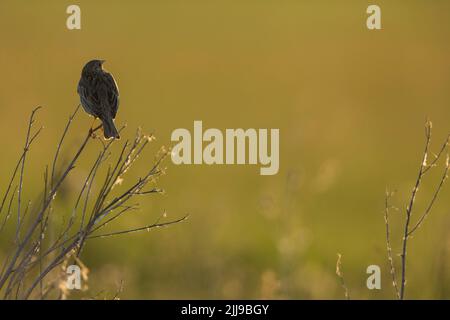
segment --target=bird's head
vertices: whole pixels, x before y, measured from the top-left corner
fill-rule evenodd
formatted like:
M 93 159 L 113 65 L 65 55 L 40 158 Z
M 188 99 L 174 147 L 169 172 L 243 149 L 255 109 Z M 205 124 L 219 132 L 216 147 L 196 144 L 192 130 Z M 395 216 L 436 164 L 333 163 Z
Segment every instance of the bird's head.
M 102 66 L 105 61 L 106 60 L 92 60 L 87 63 L 86 64 L 83 69 L 83 74 L 90 73 L 98 72 L 102 70 Z

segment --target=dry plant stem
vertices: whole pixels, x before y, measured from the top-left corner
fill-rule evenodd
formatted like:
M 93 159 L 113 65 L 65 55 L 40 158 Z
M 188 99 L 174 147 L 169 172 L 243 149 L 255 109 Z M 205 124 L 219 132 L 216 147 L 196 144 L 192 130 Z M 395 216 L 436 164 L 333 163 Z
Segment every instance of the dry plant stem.
M 24 155 L 22 159 L 21 164 L 19 183 L 18 195 L 17 216 L 16 241 L 20 242 L 19 236 L 19 232 L 21 223 L 21 216 L 20 218 L 21 210 L 21 203 L 23 187 L 23 179 L 27 152 L 30 146 L 30 139 L 31 129 L 33 125 L 34 121 L 34 119 L 35 113 L 42 107 L 37 107 L 32 111 L 29 122 L 24 149 Z M 37 134 L 40 134 L 39 133 L 42 128 L 38 130 Z
M 38 213 L 36 218 L 33 223 L 30 227 L 23 241 L 19 244 L 15 253 L 5 273 L 0 280 L 0 289 L 2 288 L 20 255 L 30 240 L 37 227 L 40 223 L 42 219 L 44 214 L 50 205 L 53 200 L 56 193 L 60 186 L 67 176 L 69 172 L 73 169 L 76 162 L 78 158 L 86 146 L 90 138 L 90 132 L 86 137 L 79 149 L 70 163 L 58 181 L 55 185 L 50 192 L 48 196 L 44 197 L 44 204 L 42 209 Z
M 31 297 L 35 289 L 39 286 L 37 298 L 43 299 L 48 296 L 49 291 L 59 287 L 51 283 L 44 288 L 43 279 L 58 266 L 72 258 L 76 258 L 80 253 L 86 241 L 93 238 L 106 237 L 131 233 L 167 226 L 184 221 L 188 217 L 160 223 L 162 216 L 154 223 L 143 227 L 101 234 L 95 234 L 100 229 L 129 211 L 137 209 L 138 203 L 128 204 L 134 197 L 163 192 L 159 189 L 154 187 L 146 190 L 146 186 L 152 183 L 163 173 L 160 167 L 161 162 L 168 154 L 167 150 L 158 157 L 150 170 L 124 191 L 111 198 L 113 187 L 121 183 L 125 174 L 131 167 L 140 155 L 152 137 L 145 137 L 138 131 L 133 142 L 125 142 L 114 166 L 109 165 L 106 175 L 100 186 L 99 191 L 96 195 L 93 186 L 100 178 L 102 165 L 111 155 L 109 149 L 114 140 L 105 143 L 92 134 L 102 126 L 90 130 L 76 152 L 66 166 L 58 174 L 56 168 L 63 143 L 79 107 L 75 111 L 70 117 L 61 137 L 54 156 L 51 171 L 46 167 L 44 174 L 44 181 L 42 205 L 36 208 L 37 212 L 33 215 L 27 214 L 30 210 L 30 204 L 26 207 L 23 213 L 19 210 L 18 216 L 20 219 L 17 234 L 27 226 L 22 242 L 15 242 L 15 248 L 9 252 L 0 274 L 0 290 L 4 289 L 4 298 L 18 298 L 27 299 Z M 96 158 L 79 192 L 68 222 L 64 223 L 60 233 L 44 247 L 43 242 L 44 236 L 49 226 L 50 216 L 52 212 L 52 205 L 61 186 L 70 172 L 74 169 L 79 158 L 84 151 L 91 137 L 101 142 L 102 150 Z M 0 230 L 3 228 L 11 211 L 15 192 L 9 196 L 18 172 L 24 164 L 25 156 L 30 146 L 39 133 L 31 134 L 31 127 L 34 121 L 34 110 L 30 119 L 24 151 L 14 171 L 0 207 L 0 214 L 9 199 L 8 211 Z M 21 172 L 19 186 L 14 190 L 22 190 L 23 175 Z M 79 228 L 73 228 L 79 222 Z
M 392 255 L 392 247 L 390 241 L 390 236 L 389 215 L 389 208 L 390 210 L 389 200 L 391 196 L 391 193 L 387 190 L 386 189 L 385 206 L 385 217 L 386 235 L 387 249 L 389 265 L 390 265 L 390 272 L 392 279 L 392 281 L 395 291 L 396 296 L 399 300 L 400 296 L 400 293 L 398 287 L 396 276 L 396 273 L 394 263 Z
M 127 230 L 116 232 L 104 234 L 96 235 L 88 237 L 88 239 L 99 238 L 103 238 L 118 235 L 133 233 L 146 230 L 149 231 L 150 229 L 163 227 L 178 223 L 184 221 L 188 218 L 189 214 L 179 219 L 164 223 L 156 223 L 146 226 L 138 228 Z
M 39 259 L 38 257 L 39 265 L 39 273 L 41 273 L 43 268 L 42 253 L 42 244 L 45 233 L 44 232 L 48 219 L 48 215 L 44 224 L 42 220 L 40 223 L 39 245 Z M 48 166 L 46 166 L 46 169 L 44 173 L 44 198 L 46 194 L 47 196 L 48 189 L 47 191 L 48 181 Z M 43 285 L 42 280 L 39 284 L 40 294 L 40 298 L 42 301 L 43 297 Z M 56 157 L 54 162 L 55 163 L 56 161 Z
M 447 148 L 450 142 L 450 134 L 449 134 L 446 139 L 437 155 L 435 155 L 435 159 L 425 168 L 423 173 L 425 174 L 426 172 L 436 166 L 436 164 L 443 154 L 444 152 Z M 430 132 L 430 140 L 431 138 L 431 131 Z M 431 128 L 429 129 L 431 130 Z M 431 126 L 431 123 L 430 124 Z
M 65 138 L 68 132 L 68 130 L 79 109 L 81 105 L 79 104 L 75 110 L 70 116 L 57 147 L 52 165 L 51 180 L 50 178 L 51 184 L 50 186 L 52 189 L 54 181 L 55 177 L 55 170 L 59 154 Z
M 27 245 L 31 239 L 36 230 L 37 226 L 39 226 L 42 220 L 45 213 L 54 199 L 56 193 L 60 186 L 67 176 L 69 172 L 73 169 L 76 162 L 79 157 L 86 146 L 89 140 L 91 135 L 91 130 L 84 140 L 76 154 L 59 179 L 48 195 L 44 195 L 43 206 L 36 216 L 35 220 L 30 227 L 23 241 L 19 243 L 13 257 L 6 270 L 0 278 L 0 289 L 2 288 L 10 275 L 13 271 L 17 272 L 14 267 L 20 255 Z M 30 140 L 32 142 L 37 135 L 36 133 Z M 31 123 L 33 119 L 31 116 L 30 123 Z M 26 259 L 27 255 L 23 258 Z M 96 128 L 97 130 L 100 126 Z
M 404 293 L 406 281 L 406 262 L 407 246 L 409 234 L 409 226 L 414 203 L 420 184 L 422 180 L 423 174 L 426 164 L 431 137 L 431 128 L 428 123 L 426 126 L 426 142 L 422 160 L 416 182 L 414 187 L 412 193 L 409 203 L 406 209 L 406 220 L 405 224 L 402 244 L 401 263 L 401 278 L 400 299 L 404 299 Z
M 61 263 L 63 262 L 65 256 L 71 251 L 78 245 L 78 241 L 75 241 L 62 251 L 39 275 L 34 281 L 27 291 L 25 293 L 23 296 L 23 299 L 28 299 L 32 292 L 39 283 L 43 280 L 45 276 L 57 266 Z
M 422 224 L 425 219 L 429 214 L 445 182 L 448 177 L 449 167 L 449 160 L 448 156 L 447 156 L 445 168 L 443 174 L 441 178 L 438 186 L 432 197 L 432 198 L 429 204 L 424 212 L 417 222 L 411 229 L 408 234 L 409 235 L 410 235 L 418 229 Z
M 25 146 L 22 154 L 19 160 L 16 165 L 5 193 L 0 208 L 0 214 L 4 207 L 5 201 L 11 189 L 13 183 L 17 174 L 19 168 L 22 164 L 21 174 L 20 177 L 21 185 L 23 181 L 23 174 L 26 155 L 30 149 L 31 145 L 41 132 L 43 128 L 39 128 L 32 136 L 31 133 L 31 129 L 34 122 L 34 118 L 35 114 L 41 107 L 36 107 L 32 112 L 28 124 L 28 130 L 27 130 Z M 16 186 L 10 200 L 6 217 L 0 229 L 2 231 L 11 213 L 12 203 L 14 199 L 14 195 L 17 188 Z M 0 275 L 0 290 L 6 280 L 1 277 L 4 273 L 9 259 L 5 259 L 4 265 L 2 271 Z M 18 243 L 18 237 L 20 230 L 21 223 L 20 218 L 20 210 L 18 214 L 16 234 L 16 243 Z M 19 186 L 18 197 L 22 198 L 21 197 L 22 192 L 22 188 Z M 20 207 L 21 199 L 18 199 L 18 207 Z
M 38 136 L 42 132 L 42 127 L 37 130 L 32 136 L 31 133 L 31 129 L 34 122 L 35 113 L 42 107 L 38 107 L 33 110 L 28 123 L 28 127 L 24 149 L 19 159 L 11 176 L 10 181 L 3 197 L 2 202 L 0 206 L 0 214 L 2 213 L 6 200 L 11 190 L 14 181 L 18 171 L 19 171 L 19 167 L 21 168 L 20 172 L 19 195 L 20 200 L 18 200 L 20 206 L 21 202 L 21 198 L 23 185 L 23 175 L 24 171 L 26 154 L 27 154 L 33 142 Z M 17 226 L 21 225 L 20 224 L 20 211 L 18 211 L 17 220 Z M 8 219 L 9 209 L 4 222 L 0 230 L 3 228 L 7 218 Z M 18 233 L 16 230 L 16 237 Z M 15 193 L 15 189 L 13 193 Z
M 118 300 L 120 299 L 119 296 L 122 292 L 123 290 L 124 282 L 125 281 L 121 280 L 116 292 L 112 299 L 113 300 Z
M 11 214 L 11 210 L 12 204 L 14 200 L 17 189 L 17 185 L 11 195 L 10 200 L 8 206 L 7 212 L 4 218 L 2 225 L 0 227 L 0 232 L 4 229 L 5 225 Z
M 350 297 L 348 289 L 345 282 L 344 274 L 342 268 L 342 264 L 341 259 L 342 261 L 342 255 L 338 253 L 337 255 L 338 257 L 336 264 L 336 274 L 339 278 L 341 283 L 341 285 L 344 290 L 345 299 L 350 300 Z
M 416 197 L 424 175 L 433 167 L 434 167 L 448 145 L 450 135 L 448 136 L 439 153 L 436 155 L 434 160 L 427 166 L 427 162 L 431 138 L 432 125 L 430 121 L 427 121 L 425 128 L 426 141 L 422 160 L 413 190 L 407 207 L 406 208 L 406 218 L 402 240 L 401 263 L 401 279 L 400 294 L 399 298 L 403 301 L 405 294 L 406 276 L 407 250 L 408 240 L 412 233 L 417 230 L 425 219 L 429 214 L 445 181 L 446 180 L 449 168 L 448 154 L 447 157 L 445 171 L 435 192 L 428 206 L 415 225 L 410 229 L 411 218 Z

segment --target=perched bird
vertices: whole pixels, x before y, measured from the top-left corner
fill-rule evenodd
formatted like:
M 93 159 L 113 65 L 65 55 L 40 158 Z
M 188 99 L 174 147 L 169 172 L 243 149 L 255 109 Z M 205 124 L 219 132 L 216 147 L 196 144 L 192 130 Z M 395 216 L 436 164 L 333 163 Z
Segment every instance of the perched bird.
M 79 82 L 77 91 L 80 97 L 81 104 L 86 112 L 95 118 L 99 118 L 102 122 L 105 139 L 113 138 L 118 139 L 120 138 L 119 134 L 114 124 L 114 120 L 116 116 L 119 104 L 119 93 L 117 85 L 112 75 L 101 68 L 105 60 L 90 60 L 83 68 Z

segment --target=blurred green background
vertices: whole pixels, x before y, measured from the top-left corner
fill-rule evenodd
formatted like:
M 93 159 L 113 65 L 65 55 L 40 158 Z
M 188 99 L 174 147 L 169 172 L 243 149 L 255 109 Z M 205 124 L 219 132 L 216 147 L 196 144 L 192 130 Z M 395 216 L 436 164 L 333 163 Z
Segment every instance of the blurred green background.
M 55 146 L 68 116 L 79 102 L 76 87 L 83 64 L 94 57 L 108 60 L 104 67 L 116 77 L 122 98 L 116 123 L 129 125 L 122 136 L 131 138 L 137 126 L 157 135 L 150 154 L 163 145 L 170 145 L 170 133 L 177 128 L 192 128 L 193 120 L 203 120 L 204 128 L 280 128 L 280 172 L 274 176 L 260 176 L 258 166 L 176 166 L 166 160 L 167 174 L 159 182 L 167 194 L 144 201 L 141 212 L 127 216 L 111 229 L 117 230 L 152 222 L 166 209 L 169 219 L 191 213 L 187 222 L 152 232 L 90 241 L 81 258 L 90 270 L 89 293 L 113 296 L 121 280 L 125 286 L 120 298 L 252 298 L 326 299 L 343 298 L 343 293 L 335 273 L 336 253 L 342 253 L 344 275 L 352 298 L 393 298 L 393 293 L 386 256 L 383 204 L 386 185 L 398 191 L 394 202 L 403 210 L 392 217 L 394 253 L 399 253 L 404 204 L 414 183 L 423 148 L 425 119 L 429 116 L 434 125 L 435 151 L 450 129 L 450 1 L 375 1 L 382 9 L 382 31 L 368 31 L 366 25 L 368 1 L 198 1 L 0 1 L 0 132 L 2 153 L 0 171 L 4 188 L 22 147 L 28 115 L 34 106 L 43 105 L 38 122 L 46 126 L 38 146 L 32 150 L 24 195 L 32 200 L 41 184 L 43 167 L 51 162 Z M 407 298 L 450 298 L 450 226 L 449 189 L 447 185 L 430 217 L 409 244 Z M 373 263 L 382 268 L 382 291 L 366 289 L 366 268 Z M 66 29 L 66 7 L 72 3 L 81 6 L 82 30 Z M 417 208 L 424 208 L 438 176 L 433 174 L 422 188 Z M 72 142 L 82 138 L 92 121 L 84 113 L 79 116 Z M 141 160 L 138 167 L 143 170 L 152 163 Z M 8 246 L 0 242 L 0 260 Z M 83 176 L 73 176 L 71 181 L 79 184 Z

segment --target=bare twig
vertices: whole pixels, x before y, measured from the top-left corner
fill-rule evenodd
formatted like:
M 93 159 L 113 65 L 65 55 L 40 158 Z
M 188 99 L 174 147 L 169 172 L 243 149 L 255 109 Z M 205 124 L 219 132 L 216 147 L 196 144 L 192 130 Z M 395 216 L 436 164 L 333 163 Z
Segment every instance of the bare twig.
M 346 285 L 343 271 L 342 266 L 342 255 L 338 253 L 337 255 L 338 257 L 336 264 L 336 275 L 339 277 L 341 285 L 344 291 L 344 295 L 347 300 L 351 300 L 350 299 L 349 291 Z
M 77 258 L 88 239 L 127 234 L 167 226 L 184 221 L 187 217 L 165 222 L 160 222 L 162 215 L 152 224 L 132 229 L 100 234 L 95 234 L 100 228 L 124 215 L 125 213 L 138 208 L 138 203 L 129 204 L 134 197 L 160 193 L 162 190 L 152 185 L 163 172 L 159 166 L 168 154 L 165 150 L 162 155 L 158 156 L 153 166 L 140 178 L 122 191 L 113 196 L 112 190 L 116 185 L 120 185 L 126 172 L 131 168 L 153 137 L 143 136 L 139 129 L 132 143 L 125 142 L 114 166 L 108 165 L 105 176 L 101 178 L 105 161 L 113 154 L 108 150 L 115 140 L 104 142 L 93 134 L 100 126 L 90 130 L 66 165 L 57 171 L 58 160 L 63 150 L 63 144 L 79 108 L 79 105 L 68 120 L 56 149 L 51 168 L 46 167 L 44 175 L 44 186 L 42 192 L 42 205 L 32 207 L 37 211 L 30 215 L 31 201 L 22 213 L 26 155 L 31 145 L 42 129 L 32 134 L 31 129 L 34 122 L 35 109 L 30 117 L 24 150 L 14 170 L 0 206 L 0 214 L 9 202 L 8 211 L 0 226 L 0 231 L 3 230 L 14 206 L 15 191 L 18 190 L 17 208 L 18 218 L 16 240 L 19 240 L 19 232 L 24 228 L 23 238 L 13 244 L 12 250 L 7 253 L 0 276 L 0 286 L 5 298 L 18 298 L 27 299 L 33 295 L 35 288 L 39 288 L 37 295 L 40 299 L 46 298 L 52 289 L 59 288 L 54 284 L 45 284 L 44 280 L 58 265 Z M 70 172 L 72 172 L 91 138 L 101 142 L 102 147 L 77 195 L 75 204 L 66 223 L 63 215 L 63 226 L 55 237 L 44 244 L 44 237 L 51 226 L 50 216 L 57 194 Z M 18 172 L 19 176 L 18 185 L 11 194 Z M 101 187 L 96 194 L 97 185 Z M 72 228 L 78 224 L 79 228 Z
M 187 215 L 179 219 L 163 223 L 156 223 L 146 226 L 138 228 L 110 233 L 91 236 L 87 237 L 90 239 L 97 238 L 102 238 L 119 235 L 138 232 L 143 231 L 149 231 L 154 228 L 158 228 L 167 226 L 181 222 L 187 219 L 189 215 Z
M 438 186 L 432 197 L 431 201 L 422 215 L 415 225 L 412 227 L 408 234 L 409 236 L 419 228 L 422 224 L 425 219 L 429 214 L 445 182 L 448 177 L 449 167 L 449 156 L 447 155 L 445 168 L 443 174 L 441 178 Z
M 388 259 L 390 267 L 390 271 L 392 279 L 393 287 L 394 287 L 397 298 L 400 299 L 400 293 L 398 287 L 396 276 L 396 273 L 394 263 L 392 255 L 392 247 L 390 241 L 390 234 L 389 217 L 389 213 L 390 207 L 389 200 L 392 195 L 392 193 L 387 190 L 386 189 L 385 204 L 385 217 L 384 215 L 385 220 L 386 230 L 386 239 L 387 247 Z
M 410 198 L 409 203 L 406 209 L 406 220 L 405 224 L 402 244 L 402 248 L 401 259 L 402 260 L 401 267 L 401 280 L 400 295 L 400 299 L 404 299 L 404 293 L 406 281 L 406 262 L 407 246 L 409 234 L 409 226 L 414 204 L 419 187 L 424 173 L 424 169 L 426 168 L 427 164 L 428 151 L 431 140 L 431 122 L 427 121 L 425 128 L 426 139 L 425 148 L 423 154 L 423 158 L 419 168 L 419 172 Z
M 70 126 L 80 107 L 80 103 L 76 108 L 74 112 L 70 116 L 57 147 L 54 158 L 52 166 L 50 185 L 51 189 L 53 186 L 54 181 L 55 177 L 55 170 L 59 154 L 65 138 L 68 132 L 68 130 Z
M 434 160 L 428 163 L 432 133 L 432 123 L 428 120 L 425 125 L 425 145 L 416 180 L 406 208 L 406 214 L 402 240 L 401 259 L 401 276 L 400 290 L 398 287 L 396 277 L 396 273 L 392 256 L 392 248 L 390 242 L 389 219 L 389 203 L 388 201 L 391 195 L 387 193 L 385 203 L 385 214 L 386 236 L 388 251 L 388 258 L 390 266 L 392 279 L 396 294 L 399 299 L 403 300 L 405 296 L 406 276 L 407 254 L 408 241 L 410 237 L 422 224 L 425 219 L 430 213 L 445 182 L 448 176 L 449 166 L 449 158 L 447 154 L 445 169 L 442 176 L 428 205 L 425 210 L 420 216 L 417 222 L 411 227 L 411 222 L 415 201 L 424 176 L 428 173 L 430 169 L 436 167 L 437 163 L 444 153 L 449 144 L 450 135 L 449 134 L 437 155 L 434 155 Z
M 18 193 L 17 218 L 16 241 L 20 243 L 19 234 L 21 222 L 21 205 L 23 186 L 23 181 L 25 166 L 26 159 L 26 155 L 29 149 L 32 142 L 39 134 L 42 129 L 42 127 L 31 137 L 31 129 L 34 123 L 34 117 L 36 113 L 41 107 L 39 106 L 32 111 L 29 122 L 24 147 L 24 151 L 21 163 L 20 176 L 19 180 Z

